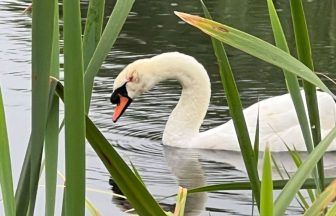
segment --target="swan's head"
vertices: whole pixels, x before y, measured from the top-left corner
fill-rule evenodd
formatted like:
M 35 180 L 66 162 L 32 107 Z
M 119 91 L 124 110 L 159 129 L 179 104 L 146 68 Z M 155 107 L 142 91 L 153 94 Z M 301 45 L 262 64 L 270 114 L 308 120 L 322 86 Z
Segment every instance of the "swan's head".
M 116 105 L 112 120 L 116 122 L 135 98 L 151 89 L 154 85 L 161 81 L 168 79 L 174 79 L 180 82 L 184 90 L 185 89 L 189 89 L 189 97 L 194 98 L 196 93 L 198 95 L 202 95 L 202 97 L 197 99 L 198 103 L 204 104 L 205 109 L 208 105 L 210 96 L 210 83 L 209 78 L 205 69 L 197 60 L 190 56 L 176 52 L 169 52 L 160 54 L 151 58 L 137 60 L 125 67 L 116 78 L 114 82 L 113 92 L 111 96 L 111 102 Z M 200 111 L 200 113 L 205 114 L 206 109 Z
M 132 102 L 134 98 L 149 90 L 153 85 L 150 84 L 152 80 L 150 76 L 152 69 L 148 63 L 151 59 L 140 59 L 130 64 L 124 68 L 116 78 L 114 82 L 113 92 L 110 99 L 111 103 L 116 105 L 114 113 L 112 117 L 113 122 L 116 122 Z

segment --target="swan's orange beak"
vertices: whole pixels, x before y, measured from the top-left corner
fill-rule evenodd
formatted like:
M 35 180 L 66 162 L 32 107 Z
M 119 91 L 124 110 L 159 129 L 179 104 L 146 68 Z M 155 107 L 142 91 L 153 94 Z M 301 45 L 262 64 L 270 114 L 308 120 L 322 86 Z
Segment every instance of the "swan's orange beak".
M 119 103 L 116 105 L 113 116 L 112 117 L 113 122 L 116 122 L 124 112 L 132 101 L 130 98 L 126 97 L 123 96 L 119 94 L 118 97 L 119 95 Z
M 116 105 L 113 116 L 112 117 L 113 122 L 116 122 L 121 116 L 128 107 L 132 101 L 132 100 L 128 95 L 126 87 L 127 81 L 125 84 L 118 88 L 113 91 L 111 96 L 110 99 L 111 103 Z

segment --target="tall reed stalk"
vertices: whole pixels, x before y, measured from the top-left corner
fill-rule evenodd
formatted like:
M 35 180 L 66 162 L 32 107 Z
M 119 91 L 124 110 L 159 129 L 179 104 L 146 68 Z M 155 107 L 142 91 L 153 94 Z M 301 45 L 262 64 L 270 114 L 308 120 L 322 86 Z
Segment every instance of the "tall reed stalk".
M 59 128 L 59 101 L 58 97 L 53 94 L 49 96 L 50 101 L 49 105 L 50 109 L 46 128 L 45 143 L 45 180 L 46 184 L 45 195 L 45 216 L 53 216 L 55 213 L 55 208 L 57 176 L 58 154 L 58 146 L 59 138 L 58 140 Z M 53 42 L 52 47 L 51 66 L 50 75 L 56 78 L 60 77 L 59 76 L 59 16 L 58 1 L 54 1 L 55 6 L 54 7 L 55 12 L 54 17 Z M 49 86 L 53 89 L 52 85 Z
M 290 5 L 296 44 L 298 59 L 302 62 L 314 72 L 314 68 L 312 54 L 307 26 L 304 12 L 302 2 L 302 0 L 290 0 Z M 310 123 L 314 144 L 315 148 L 321 140 L 321 128 L 318 107 L 316 91 L 316 87 L 310 83 L 303 80 L 303 85 L 305 93 Z M 317 166 L 318 173 L 319 177 L 319 190 L 322 191 L 324 186 L 324 176 L 323 159 L 322 157 Z
M 29 204 L 29 215 L 34 215 L 34 210 L 39 177 L 44 139 L 48 108 L 49 77 L 51 66 L 51 61 L 54 27 L 55 5 L 54 1 L 43 1 L 33 0 L 34 10 L 32 18 L 32 121 L 31 144 L 30 165 Z
M 312 152 L 314 145 L 312 137 L 312 133 L 310 129 L 310 125 L 302 97 L 298 80 L 296 76 L 285 70 L 284 69 L 284 74 L 288 91 L 290 94 L 292 99 L 299 123 L 305 143 L 308 152 Z M 267 0 L 268 7 L 273 33 L 275 40 L 276 46 L 290 54 L 284 33 L 279 19 L 272 1 L 271 0 Z M 324 184 L 324 182 L 320 181 L 317 169 L 314 169 L 313 174 L 316 184 L 320 189 L 324 186 L 319 186 L 320 184 Z
M 84 105 L 85 101 L 84 92 L 84 69 L 82 49 L 81 28 L 80 2 L 76 0 L 68 0 L 63 2 L 64 36 L 64 104 L 65 112 L 64 116 L 65 120 L 65 166 L 66 170 L 65 205 L 65 216 L 70 215 L 85 215 L 85 110 Z
M 247 127 L 239 94 L 233 74 L 223 44 L 218 40 L 214 38 L 211 38 L 212 44 L 217 60 L 219 67 L 219 71 L 223 87 L 226 94 L 230 112 L 234 125 L 244 162 L 251 184 L 252 189 L 258 208 L 260 207 L 260 182 L 257 167 L 257 160 L 253 150 L 251 141 Z M 201 1 L 204 13 L 207 18 L 211 19 L 211 16 L 206 7 L 202 0 Z

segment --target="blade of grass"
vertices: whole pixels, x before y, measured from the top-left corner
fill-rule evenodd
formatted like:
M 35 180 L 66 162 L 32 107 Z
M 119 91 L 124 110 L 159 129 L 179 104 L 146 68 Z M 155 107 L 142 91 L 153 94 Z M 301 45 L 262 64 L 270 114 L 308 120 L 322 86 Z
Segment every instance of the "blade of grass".
M 213 47 L 217 60 L 222 83 L 226 94 L 230 112 L 234 123 L 235 129 L 239 143 L 244 162 L 249 178 L 251 182 L 253 194 L 256 200 L 257 205 L 259 209 L 260 203 L 260 184 L 256 161 L 255 156 L 253 151 L 252 146 L 244 116 L 241 102 L 237 87 L 235 81 L 223 44 L 219 41 L 211 37 Z M 204 13 L 207 17 L 211 19 L 211 17 L 203 1 L 201 1 Z
M 256 125 L 256 129 L 255 133 L 253 149 L 256 162 L 256 168 L 258 171 L 259 155 L 259 109 L 258 107 L 258 112 Z M 252 192 L 252 215 L 254 215 L 254 208 L 255 200 L 254 195 Z
M 32 146 L 31 139 L 31 134 L 30 136 L 26 152 L 19 179 L 18 185 L 16 189 L 15 196 L 16 211 L 17 215 L 26 215 L 29 204 L 29 198 L 26 197 L 28 196 L 30 189 L 30 178 L 31 160 L 30 162 L 31 154 L 31 144 Z
M 161 208 L 145 187 L 139 179 L 127 165 L 117 152 L 98 129 L 90 119 L 90 118 L 86 116 L 86 137 L 88 141 L 99 157 L 119 187 L 126 196 L 128 200 L 131 204 L 136 210 L 139 215 L 157 215 L 155 216 L 165 215 L 164 211 Z M 63 98 L 63 87 L 61 83 L 54 79 L 53 82 L 57 82 L 57 86 L 56 90 L 60 98 Z
M 15 215 L 16 210 L 15 209 L 15 204 L 13 184 L 10 153 L 6 124 L 5 114 L 2 96 L 1 87 L 0 89 L 0 182 L 3 202 L 4 212 L 5 210 L 5 215 Z
M 225 25 L 201 17 L 179 12 L 175 12 L 176 15 L 189 24 L 194 26 L 198 28 L 207 34 L 227 44 L 243 51 L 249 54 L 288 71 L 299 76 L 315 85 L 335 97 L 325 84 L 306 66 L 296 59 L 287 53 L 280 49 L 260 39 Z
M 271 158 L 275 168 L 281 179 L 284 180 L 285 179 L 278 165 L 278 164 L 273 155 L 271 155 Z
M 276 199 L 275 204 L 274 211 L 275 215 L 284 215 L 286 209 L 291 202 L 297 192 L 301 187 L 304 182 L 308 177 L 307 173 L 309 173 L 313 170 L 317 163 L 326 151 L 329 146 L 336 137 L 336 126 L 328 134 L 310 154 L 308 158 L 304 162 L 297 171 L 292 177 L 289 181 Z
M 58 141 L 59 113 L 59 101 L 58 97 L 53 94 L 49 97 L 53 97 L 49 106 L 51 107 L 49 112 L 46 129 L 45 142 L 45 180 L 46 184 L 45 197 L 45 216 L 53 216 L 55 212 L 56 185 L 57 183 L 57 173 L 58 151 Z M 53 41 L 51 63 L 51 69 L 50 74 L 54 77 L 59 78 L 59 28 L 58 1 L 54 1 L 55 6 L 54 7 L 55 12 L 54 23 Z
M 303 100 L 301 96 L 299 83 L 297 77 L 284 69 L 284 73 L 287 87 L 292 99 L 297 115 L 300 125 L 303 136 L 308 152 L 311 152 L 313 149 L 313 143 L 307 115 L 305 109 Z M 275 38 L 276 46 L 288 53 L 290 53 L 282 27 L 279 18 L 277 14 L 272 0 L 267 0 L 268 8 L 272 27 L 274 38 Z
M 89 109 L 94 79 L 95 76 L 98 72 L 109 51 L 110 51 L 124 23 L 130 11 L 135 0 L 118 0 L 102 34 L 101 38 L 93 55 L 85 71 L 85 83 L 86 111 L 88 114 Z
M 83 76 L 84 76 L 83 61 L 81 31 L 81 25 L 80 2 L 76 0 L 68 0 L 63 2 L 64 38 L 64 105 L 65 135 L 65 168 L 66 174 L 65 203 L 65 216 L 78 215 L 85 215 L 85 104 L 84 83 Z
M 240 182 L 231 182 L 213 185 L 204 186 L 190 189 L 188 191 L 189 194 L 193 193 L 206 192 L 218 191 L 233 190 L 251 190 L 251 185 L 249 181 L 244 181 Z M 290 180 L 286 179 L 288 180 L 273 180 L 273 189 L 276 190 L 282 190 L 288 182 Z M 316 188 L 316 186 L 313 179 L 309 178 L 311 179 L 307 179 L 301 187 L 301 189 L 312 189 Z M 326 178 L 326 184 L 332 183 L 331 182 L 335 179 L 333 178 Z
M 261 183 L 261 190 L 260 211 L 260 215 L 263 216 L 272 216 L 273 214 L 273 186 L 272 175 L 271 156 L 268 145 L 267 145 L 264 153 L 263 166 L 263 171 Z
M 115 181 L 126 196 L 139 215 L 163 215 L 164 213 L 154 199 L 149 193 L 142 183 L 134 173 L 129 169 L 127 165 L 112 147 L 104 137 L 95 126 L 89 118 L 86 118 L 87 128 L 87 139 L 96 152 L 103 162 L 106 167 L 109 171 Z
M 301 166 L 302 162 L 302 160 L 298 152 L 295 149 L 294 151 L 290 149 L 287 145 L 285 145 L 288 151 L 288 152 L 290 155 L 297 168 L 299 168 Z M 314 202 L 315 198 L 315 196 L 313 190 L 309 189 L 307 189 L 307 192 L 309 196 L 312 203 Z M 314 179 L 316 183 L 316 178 L 314 178 Z
M 253 149 L 256 161 L 256 165 L 258 169 L 259 150 L 259 109 L 258 107 L 258 112 L 256 125 L 256 129 L 254 143 L 254 147 Z
M 45 215 L 50 215 L 50 216 L 54 215 L 56 194 L 57 174 L 58 150 L 58 117 L 59 117 L 58 113 L 59 109 L 58 102 L 58 98 L 54 97 L 52 105 L 50 117 L 49 116 L 46 130 L 45 147 L 45 180 L 46 184 L 45 197 L 46 201 L 45 202 L 45 207 L 46 211 Z
M 311 216 L 322 215 L 320 214 L 324 212 L 323 211 L 328 205 L 331 201 L 335 199 L 336 195 L 336 181 L 333 181 L 318 197 L 315 201 L 305 213 L 304 215 L 307 216 Z
M 296 198 L 296 199 L 298 203 L 301 207 L 304 212 L 309 206 L 304 197 L 300 191 L 299 190 L 297 194 L 298 198 Z M 285 179 L 281 171 L 277 162 L 273 156 L 272 154 L 271 157 L 272 161 L 274 165 L 274 167 L 275 167 L 278 174 L 281 178 L 283 180 Z M 282 163 L 282 166 L 284 170 L 287 175 L 288 180 L 290 177 L 290 176 L 286 169 L 283 165 Z
M 308 32 L 307 26 L 304 13 L 303 5 L 301 0 L 290 0 L 290 5 L 296 44 L 298 59 L 314 72 L 313 61 Z M 313 139 L 315 147 L 320 141 L 321 139 L 321 129 L 319 115 L 317 100 L 316 89 L 310 82 L 303 81 L 303 85 L 305 92 L 308 112 Z M 319 173 L 320 188 L 319 186 L 320 191 L 323 191 L 324 172 L 323 163 L 323 156 L 317 165 L 318 175 Z
M 87 15 L 83 39 L 83 52 L 84 66 L 84 70 L 86 69 L 100 39 L 102 30 L 104 13 L 105 0 L 96 0 L 94 1 L 89 1 L 89 5 Z
M 304 212 L 309 208 L 309 205 L 306 200 L 302 193 L 301 193 L 299 190 L 297 194 L 298 198 L 296 198 L 297 201 L 300 206 Z
M 32 17 L 32 121 L 31 144 L 30 167 L 30 180 L 29 193 L 25 194 L 26 198 L 28 194 L 30 202 L 28 215 L 34 215 L 34 210 L 38 185 L 39 176 L 45 130 L 48 108 L 49 76 L 51 61 L 53 37 L 55 5 L 53 1 L 45 1 L 33 0 L 34 10 Z
M 307 202 L 304 197 L 300 191 L 300 189 L 297 193 L 297 194 L 299 198 L 296 198 L 297 201 L 301 206 L 304 211 L 308 208 L 309 208 L 309 206 Z M 283 164 L 282 163 L 282 167 L 286 174 L 288 179 L 291 178 L 291 177 L 289 173 Z M 311 189 L 307 189 L 307 191 L 311 191 Z M 316 184 L 315 187 L 316 189 Z
M 17 215 L 26 215 L 30 200 L 27 197 L 29 193 L 30 189 L 29 184 L 30 186 L 31 164 L 31 158 L 32 144 L 31 139 L 32 141 L 32 135 L 31 133 L 29 140 L 28 145 L 25 156 L 24 161 L 22 166 L 19 180 L 15 195 L 15 200 Z M 55 83 L 51 83 L 49 91 L 49 97 L 48 95 L 49 100 L 48 103 L 49 107 L 48 110 L 48 117 L 50 116 L 49 114 L 51 110 L 51 106 L 53 99 L 56 84 Z M 37 180 L 39 179 L 40 171 L 39 173 L 35 173 Z M 38 157 L 42 158 L 42 148 L 39 154 L 40 154 Z M 41 163 L 40 163 L 35 165 L 39 167 L 40 168 L 41 167 Z

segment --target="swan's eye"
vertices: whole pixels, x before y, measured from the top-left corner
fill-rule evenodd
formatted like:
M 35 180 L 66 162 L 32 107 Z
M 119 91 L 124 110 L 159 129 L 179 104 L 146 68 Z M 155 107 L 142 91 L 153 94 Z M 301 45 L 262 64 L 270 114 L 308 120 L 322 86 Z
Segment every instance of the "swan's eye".
M 125 84 L 118 88 L 113 91 L 112 96 L 111 94 L 110 100 L 112 104 L 119 104 L 120 102 L 120 96 L 128 97 L 128 94 L 126 88 L 127 81 Z

